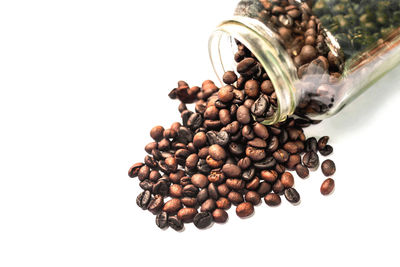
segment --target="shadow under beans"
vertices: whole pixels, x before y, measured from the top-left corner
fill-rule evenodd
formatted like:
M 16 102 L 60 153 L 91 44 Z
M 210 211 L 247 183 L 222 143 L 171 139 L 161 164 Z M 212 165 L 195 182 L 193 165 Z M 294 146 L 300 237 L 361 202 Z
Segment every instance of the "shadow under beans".
M 376 115 L 377 111 L 385 107 L 386 103 L 395 100 L 394 96 L 399 90 L 398 86 L 400 86 L 400 66 L 398 66 L 383 77 L 369 88 L 361 95 L 347 106 L 338 114 L 326 120 L 320 124 L 309 128 L 313 129 L 321 127 L 332 135 L 336 132 L 340 133 L 339 137 L 347 135 L 345 134 L 350 134 L 353 129 L 358 131 L 367 125 Z

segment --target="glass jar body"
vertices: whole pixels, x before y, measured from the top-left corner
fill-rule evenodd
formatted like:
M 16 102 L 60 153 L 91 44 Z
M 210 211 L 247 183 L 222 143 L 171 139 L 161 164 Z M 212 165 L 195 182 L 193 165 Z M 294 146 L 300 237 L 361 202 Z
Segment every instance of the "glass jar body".
M 211 60 L 217 74 L 220 78 L 226 70 L 236 70 L 237 58 L 233 54 L 237 53 L 237 43 L 241 43 L 251 51 L 251 55 L 257 59 L 266 71 L 274 87 L 278 103 L 275 115 L 264 119 L 264 124 L 271 124 L 284 120 L 290 115 L 295 114 L 318 120 L 334 115 L 400 62 L 400 1 L 396 0 L 306 0 L 243 0 L 238 3 L 234 17 L 221 23 L 211 37 L 209 47 Z

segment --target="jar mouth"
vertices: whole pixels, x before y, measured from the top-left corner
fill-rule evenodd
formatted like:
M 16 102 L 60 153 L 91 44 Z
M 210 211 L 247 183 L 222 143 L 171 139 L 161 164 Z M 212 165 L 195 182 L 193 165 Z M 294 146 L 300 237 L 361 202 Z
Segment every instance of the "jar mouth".
M 234 54 L 236 46 L 235 40 L 238 40 L 252 52 L 267 73 L 274 87 L 277 98 L 277 108 L 273 116 L 266 118 L 262 123 L 268 125 L 274 124 L 285 120 L 294 113 L 298 99 L 298 95 L 293 84 L 297 77 L 296 69 L 290 57 L 285 50 L 277 40 L 275 33 L 263 23 L 255 19 L 244 17 L 234 17 L 231 19 L 223 21 L 211 35 L 209 41 L 209 53 L 211 62 L 214 70 L 222 85 L 222 76 L 226 71 L 235 70 L 237 64 L 234 60 Z

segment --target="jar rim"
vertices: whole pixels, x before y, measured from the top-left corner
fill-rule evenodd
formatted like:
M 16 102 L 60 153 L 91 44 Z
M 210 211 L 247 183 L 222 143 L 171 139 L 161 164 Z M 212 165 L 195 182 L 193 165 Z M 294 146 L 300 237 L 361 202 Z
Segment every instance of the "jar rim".
M 274 124 L 285 120 L 294 113 L 298 99 L 294 83 L 297 78 L 297 74 L 296 69 L 290 57 L 282 46 L 277 40 L 276 34 L 264 24 L 256 19 L 238 16 L 236 16 L 220 23 L 210 37 L 208 46 L 210 59 L 214 70 L 222 85 L 223 83 L 221 78 L 225 72 L 233 69 L 227 69 L 222 58 L 223 48 L 229 46 L 227 42 L 231 42 L 236 39 L 246 46 L 254 55 L 267 73 L 275 89 L 277 100 L 277 109 L 272 117 L 266 118 L 262 123 L 268 125 Z

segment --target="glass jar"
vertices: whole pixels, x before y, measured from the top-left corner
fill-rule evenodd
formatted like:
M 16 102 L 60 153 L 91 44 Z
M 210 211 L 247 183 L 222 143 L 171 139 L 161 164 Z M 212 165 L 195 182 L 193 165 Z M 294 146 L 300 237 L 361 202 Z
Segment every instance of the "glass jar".
M 215 72 L 220 79 L 226 71 L 236 70 L 237 62 L 234 55 L 238 52 L 238 44 L 244 45 L 258 61 L 266 72 L 274 88 L 277 102 L 274 114 L 264 118 L 263 123 L 272 124 L 285 120 L 289 116 L 294 114 L 316 120 L 321 120 L 337 113 L 376 81 L 400 62 L 400 0 L 394 0 L 242 0 L 238 4 L 233 17 L 222 22 L 211 36 L 209 42 L 209 53 Z

